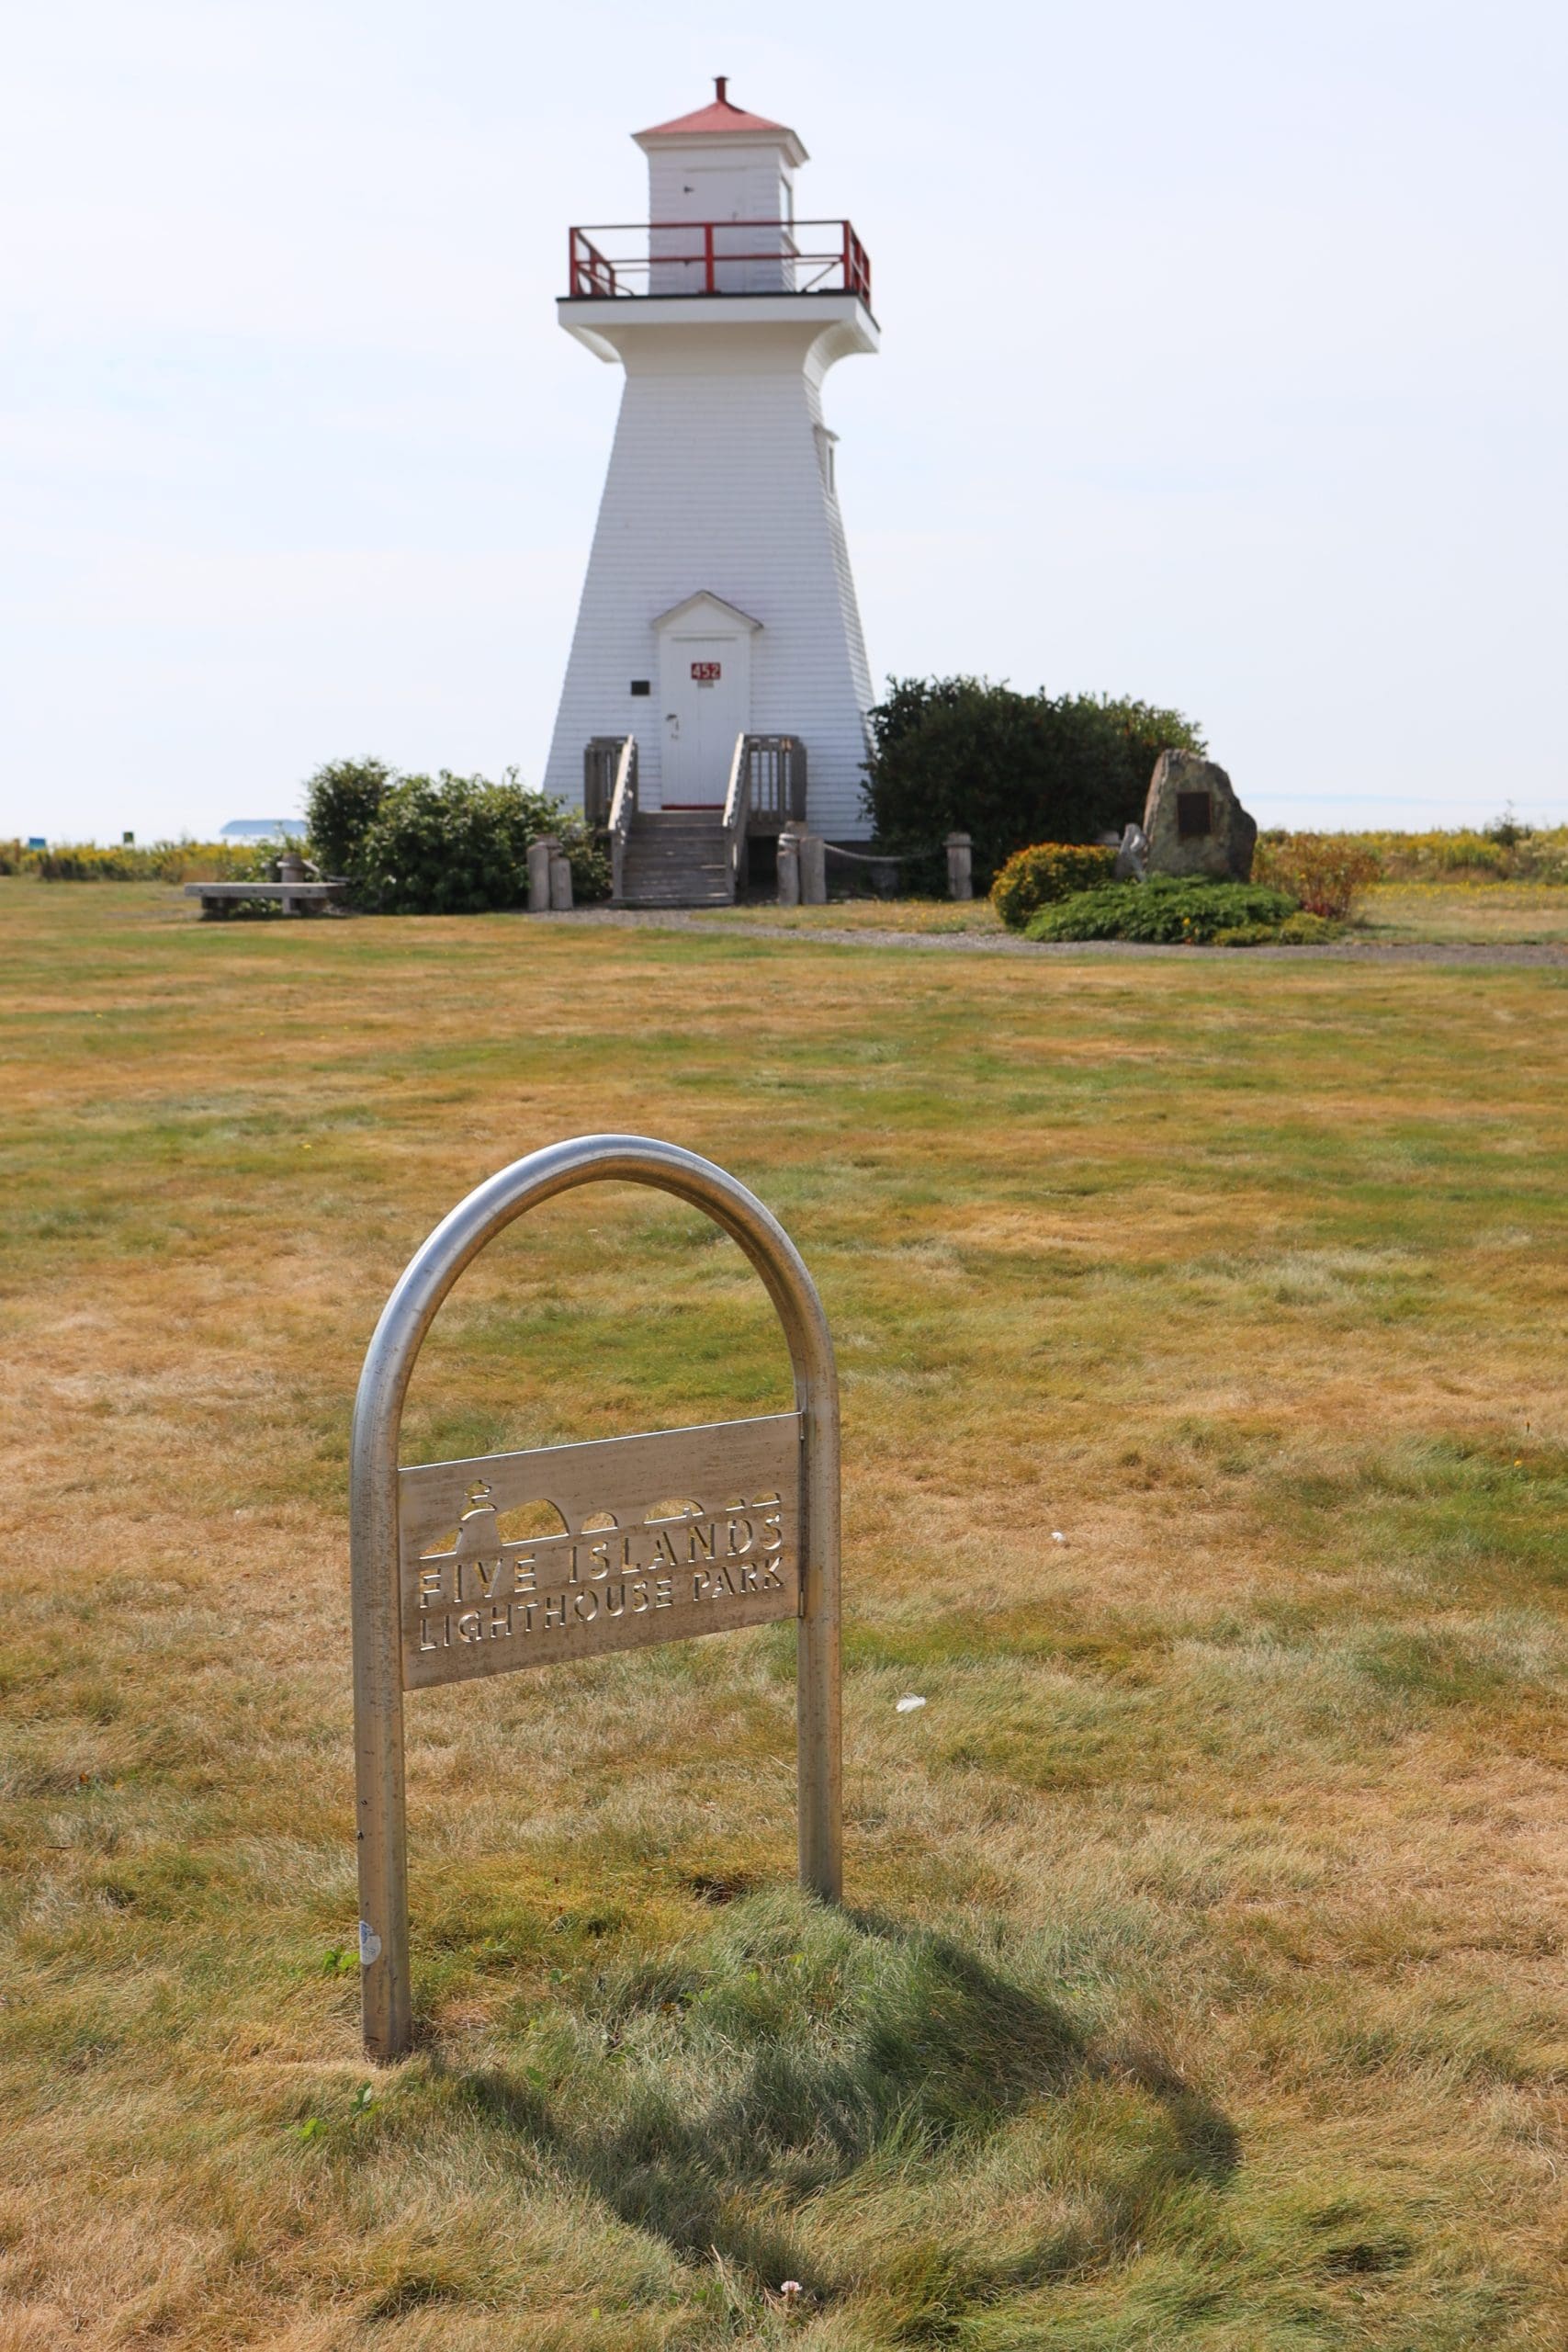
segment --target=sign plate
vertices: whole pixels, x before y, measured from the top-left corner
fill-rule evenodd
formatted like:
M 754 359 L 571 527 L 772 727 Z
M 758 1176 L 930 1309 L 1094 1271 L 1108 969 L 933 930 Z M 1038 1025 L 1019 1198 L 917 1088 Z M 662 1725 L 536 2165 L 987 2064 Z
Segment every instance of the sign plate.
M 802 1415 L 793 1413 L 401 1469 L 398 1474 L 403 1687 L 412 1690 L 793 1617 L 798 1613 Z M 507 1519 L 538 1503 L 552 1505 L 563 1524 L 553 1532 L 509 1535 Z
M 701 684 L 710 684 L 718 681 L 722 674 L 722 664 L 716 661 L 694 661 L 691 664 L 691 675 L 694 681 Z
M 1208 837 L 1213 831 L 1213 796 L 1207 791 L 1178 792 L 1177 797 L 1178 840 L 1182 841 Z

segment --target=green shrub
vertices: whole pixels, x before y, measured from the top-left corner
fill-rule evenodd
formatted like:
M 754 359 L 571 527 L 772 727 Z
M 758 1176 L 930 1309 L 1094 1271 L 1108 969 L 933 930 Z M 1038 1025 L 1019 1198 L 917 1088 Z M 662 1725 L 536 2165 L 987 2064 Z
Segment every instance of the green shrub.
M 553 829 L 559 839 L 572 873 L 574 904 L 586 904 L 608 899 L 611 890 L 611 866 L 608 852 L 583 820 L 573 813 L 558 818 Z
M 1222 928 L 1215 932 L 1211 944 L 1226 948 L 1241 948 L 1258 945 L 1279 944 L 1281 934 L 1281 926 L 1264 922 L 1246 922 Z
M 1352 836 L 1303 833 L 1270 835 L 1259 841 L 1254 856 L 1254 878 L 1288 892 L 1307 912 L 1334 921 L 1348 918 L 1358 895 L 1381 877 L 1382 865 L 1376 853 Z
M 533 823 L 521 797 L 478 778 L 461 778 L 443 772 L 438 780 L 416 774 L 389 783 L 354 851 L 350 871 L 358 904 L 385 913 L 466 913 L 513 907 L 527 896 L 526 851 L 530 841 L 549 827 L 540 817 Z
M 1303 910 L 1287 918 L 1280 927 L 1278 936 L 1280 943 L 1285 944 L 1327 944 L 1344 935 L 1344 925 L 1313 911 Z
M 901 854 L 927 854 L 912 876 L 922 887 L 941 888 L 942 838 L 955 829 L 971 835 L 976 887 L 983 889 L 1013 853 L 1033 842 L 1088 843 L 1141 816 L 1156 760 L 1167 746 L 1203 752 L 1201 736 L 1182 715 L 1130 700 L 1023 694 L 974 676 L 890 681 L 886 697 L 869 713 L 874 746 L 863 797 L 878 844 Z
M 467 913 L 505 909 L 526 902 L 528 845 L 546 833 L 557 836 L 572 866 L 574 895 L 588 900 L 608 890 L 608 865 L 580 819 L 567 817 L 559 803 L 539 792 L 524 789 L 512 771 L 499 783 L 442 772 L 438 776 L 403 775 L 387 783 L 363 836 L 353 844 L 347 870 L 355 902 L 369 910 L 389 913 Z
M 998 873 L 990 889 L 991 903 L 1003 922 L 1012 929 L 1021 929 L 1040 907 L 1111 880 L 1117 851 L 1107 846 L 1039 843 L 1015 853 Z
M 402 775 L 383 762 L 370 758 L 327 763 L 306 785 L 310 854 L 324 872 L 348 880 L 352 902 L 365 910 L 395 913 L 457 913 L 504 909 L 525 902 L 529 843 L 547 833 L 558 837 L 572 868 L 574 898 L 585 903 L 609 895 L 608 861 L 581 820 L 544 793 L 525 789 L 512 769 L 497 784 L 480 775 Z
M 1327 944 L 1342 936 L 1344 926 L 1314 913 L 1299 912 L 1280 922 L 1249 922 L 1224 928 L 1214 933 L 1213 944 L 1228 947 L 1243 947 L 1266 944 Z
M 357 873 L 362 845 L 395 778 L 395 771 L 379 760 L 366 758 L 358 761 L 342 760 L 326 763 L 308 780 L 305 788 L 309 853 L 324 876 L 354 880 Z
M 1296 912 L 1295 901 L 1281 892 L 1255 884 L 1183 877 L 1152 876 L 1145 882 L 1113 883 L 1078 893 L 1037 913 L 1027 925 L 1027 936 L 1037 941 L 1127 940 L 1150 944 L 1210 944 L 1219 932 L 1251 925 L 1278 927 Z

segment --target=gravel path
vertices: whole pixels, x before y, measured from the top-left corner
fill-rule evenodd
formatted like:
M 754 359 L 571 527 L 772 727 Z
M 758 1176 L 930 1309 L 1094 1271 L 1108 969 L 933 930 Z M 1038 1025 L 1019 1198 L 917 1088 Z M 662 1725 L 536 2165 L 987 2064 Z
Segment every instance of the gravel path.
M 939 953 L 963 953 L 1027 958 L 1205 958 L 1244 964 L 1258 960 L 1293 960 L 1319 964 L 1351 962 L 1395 966 L 1430 964 L 1487 967 L 1568 967 L 1568 946 L 1554 944 L 1348 942 L 1319 946 L 1259 946 L 1247 949 L 1148 944 L 1126 942 L 1036 943 L 1010 933 L 906 932 L 853 927 L 786 927 L 709 918 L 698 910 L 596 908 L 545 917 L 552 922 L 590 927 L 677 929 L 715 936 L 793 944 L 818 944 Z

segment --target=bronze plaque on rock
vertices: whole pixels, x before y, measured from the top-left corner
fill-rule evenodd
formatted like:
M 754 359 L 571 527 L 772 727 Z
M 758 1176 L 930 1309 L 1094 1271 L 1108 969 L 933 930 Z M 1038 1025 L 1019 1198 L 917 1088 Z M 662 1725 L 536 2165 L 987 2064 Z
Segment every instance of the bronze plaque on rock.
M 802 1416 L 793 1413 L 400 1469 L 398 1476 L 403 1687 L 410 1690 L 796 1616 L 798 1611 Z M 508 1532 L 507 1520 L 543 1504 L 559 1521 L 553 1532 Z

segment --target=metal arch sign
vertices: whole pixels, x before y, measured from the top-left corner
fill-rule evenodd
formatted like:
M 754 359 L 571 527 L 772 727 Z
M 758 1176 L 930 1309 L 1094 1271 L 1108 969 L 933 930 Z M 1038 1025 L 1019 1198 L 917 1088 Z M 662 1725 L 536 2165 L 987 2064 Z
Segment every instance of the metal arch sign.
M 367 1351 L 355 1401 L 351 1448 L 351 1554 L 360 1943 L 366 2047 L 378 2058 L 400 2055 L 412 2043 L 402 1709 L 405 1691 L 791 1617 L 797 1618 L 798 1860 L 801 1883 L 832 1901 L 841 1894 L 839 1417 L 833 1348 L 817 1289 L 791 1240 L 763 1204 L 725 1170 L 675 1146 L 635 1136 L 594 1136 L 558 1144 L 504 1169 L 458 1204 L 417 1252 L 388 1300 Z M 400 1417 L 413 1364 L 436 1312 L 465 1266 L 511 1222 L 557 1194 L 598 1180 L 650 1184 L 701 1208 L 739 1243 L 769 1290 L 790 1350 L 796 1402 L 792 1413 L 405 1468 L 397 1464 Z M 549 1505 L 558 1524 L 546 1533 L 506 1533 L 505 1521 L 528 1505 Z

